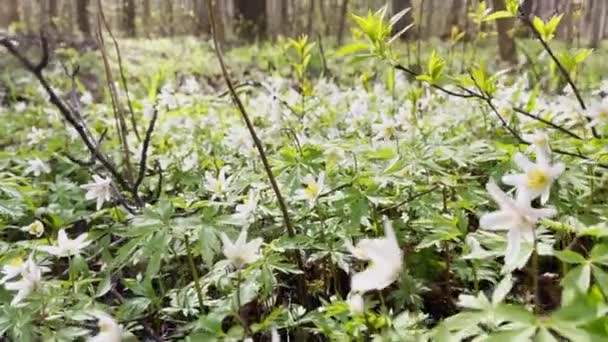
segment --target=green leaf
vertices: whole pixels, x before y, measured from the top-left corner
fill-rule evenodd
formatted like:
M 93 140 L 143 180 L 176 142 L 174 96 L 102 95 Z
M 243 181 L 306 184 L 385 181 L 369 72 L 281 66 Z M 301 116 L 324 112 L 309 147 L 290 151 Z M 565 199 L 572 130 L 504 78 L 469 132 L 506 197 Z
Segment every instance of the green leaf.
M 538 331 L 538 332 L 534 339 L 535 342 L 558 342 L 558 341 L 551 333 L 547 328 L 541 327 Z
M 600 244 L 596 244 L 589 254 L 590 256 L 590 260 L 592 263 L 601 264 L 607 266 L 608 266 L 608 244 L 604 243 Z
M 561 251 L 556 251 L 555 256 L 563 262 L 570 264 L 581 264 L 586 262 L 586 259 L 580 254 L 571 250 L 565 250 Z
M 507 18 L 512 18 L 515 16 L 510 12 L 505 10 L 501 10 L 493 13 L 487 16 L 483 19 L 483 22 L 495 21 L 495 20 Z
M 336 56 L 340 57 L 362 52 L 368 52 L 371 50 L 369 45 L 363 42 L 356 42 L 342 47 L 336 51 Z
M 592 270 L 592 274 L 598 287 L 600 288 L 605 298 L 608 298 L 608 273 L 605 271 L 600 267 L 593 265 L 591 266 Z
M 566 274 L 562 280 L 562 284 L 564 287 L 573 286 L 581 291 L 585 292 L 589 289 L 591 273 L 591 266 L 588 264 L 584 264 L 576 267 L 572 269 Z
M 112 287 L 111 278 L 111 274 L 107 274 L 98 285 L 95 295 L 95 299 L 102 296 L 106 294 Z

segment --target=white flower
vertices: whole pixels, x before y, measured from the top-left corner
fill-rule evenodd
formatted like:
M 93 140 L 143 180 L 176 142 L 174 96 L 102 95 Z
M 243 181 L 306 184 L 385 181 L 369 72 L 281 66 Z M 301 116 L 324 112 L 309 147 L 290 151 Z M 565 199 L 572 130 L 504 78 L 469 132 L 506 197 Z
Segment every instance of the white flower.
M 96 317 L 98 322 L 97 323 L 99 330 L 98 334 L 92 337 L 87 339 L 88 342 L 120 342 L 122 339 L 122 335 L 123 333 L 122 328 L 114 319 L 114 318 L 107 314 L 102 312 L 97 312 L 92 314 L 92 315 Z
M 11 291 L 17 291 L 17 294 L 13 298 L 10 305 L 16 306 L 31 294 L 34 290 L 38 288 L 41 282 L 41 276 L 43 271 L 46 271 L 36 265 L 30 257 L 22 266 L 19 273 L 22 277 L 20 280 L 12 282 L 6 282 L 4 285 L 5 289 Z
M 537 163 L 532 163 L 527 157 L 518 152 L 514 157 L 514 161 L 525 173 L 520 174 L 508 175 L 503 176 L 502 181 L 506 184 L 516 186 L 518 192 L 526 196 L 531 200 L 541 196 L 541 204 L 545 204 L 548 200 L 550 195 L 551 186 L 556 178 L 557 178 L 564 172 L 565 166 L 562 162 L 551 165 L 547 159 L 543 157 L 537 157 Z
M 44 162 L 38 158 L 34 158 L 36 159 L 29 160 L 28 162 L 28 166 L 24 171 L 25 174 L 32 174 L 37 177 L 41 175 L 42 173 L 47 174 L 51 172 L 50 167 Z
M 80 102 L 85 105 L 87 105 L 87 106 L 92 104 L 94 99 L 91 93 L 87 91 L 85 91 L 81 96 L 80 98 Z
M 308 175 L 303 179 L 303 183 L 307 185 L 304 189 L 300 189 L 296 191 L 296 195 L 298 199 L 307 200 L 312 207 L 316 201 L 323 191 L 325 186 L 324 182 L 325 176 L 324 172 L 321 172 L 316 180 L 313 175 Z
M 28 233 L 37 237 L 41 237 L 44 232 L 44 225 L 39 220 L 35 220 L 35 221 L 28 225 L 20 228 L 20 230 Z
M 173 93 L 174 91 L 173 87 L 169 85 L 166 85 L 161 88 L 161 92 L 158 96 L 158 104 L 161 108 L 165 107 L 170 110 L 176 109 L 178 106 L 178 102 L 176 97 Z
M 386 116 L 384 116 L 380 119 L 383 120 L 379 123 L 372 124 L 372 129 L 376 134 L 374 138 L 376 140 L 383 140 L 387 141 L 396 137 L 398 131 L 400 126 L 394 119 Z
M 42 246 L 38 247 L 40 250 L 59 257 L 65 257 L 72 256 L 77 254 L 91 243 L 91 241 L 86 241 L 89 233 L 83 233 L 73 240 L 68 237 L 64 229 L 61 229 L 58 234 L 57 246 Z
M 20 274 L 24 268 L 25 264 L 22 258 L 18 257 L 12 259 L 9 264 L 3 265 L 2 269 L 2 273 L 5 275 L 0 280 L 0 284 L 4 284 L 7 281 L 14 278 Z
M 212 198 L 213 199 L 221 197 L 226 191 L 231 179 L 231 178 L 226 179 L 226 167 L 222 167 L 219 171 L 219 173 L 216 178 L 213 173 L 209 172 L 205 172 L 205 182 L 204 187 L 209 191 L 213 193 Z
M 353 275 L 351 282 L 351 291 L 362 293 L 371 290 L 382 290 L 394 282 L 397 278 L 401 270 L 402 262 L 402 252 L 398 244 L 391 222 L 387 220 L 384 224 L 385 238 L 368 239 L 364 239 L 358 242 L 356 248 L 347 240 L 346 247 L 356 258 L 371 261 L 369 267 L 364 271 Z
M 111 179 L 109 178 L 106 179 L 97 175 L 93 175 L 94 182 L 80 186 L 87 191 L 85 198 L 88 200 L 92 199 L 96 199 L 97 204 L 96 205 L 97 211 L 101 208 L 104 202 L 111 200 Z
M 181 86 L 181 90 L 188 94 L 193 95 L 199 92 L 200 92 L 200 85 L 194 77 L 188 77 L 185 81 L 183 85 Z
M 19 101 L 21 102 L 17 102 L 14 107 L 15 111 L 15 112 L 20 113 L 24 111 L 27 107 L 27 104 L 25 102 Z
M 41 142 L 41 141 L 45 139 L 45 132 L 43 129 L 39 129 L 35 127 L 31 127 L 31 132 L 27 134 L 28 145 L 32 146 L 37 144 Z
M 249 242 L 246 242 L 247 236 L 247 229 L 245 226 L 241 231 L 240 235 L 234 243 L 228 238 L 226 234 L 222 233 L 220 237 L 223 243 L 223 255 L 237 268 L 239 268 L 255 261 L 260 257 L 259 252 L 260 247 L 263 241 L 262 238 L 257 238 Z
M 271 331 L 271 342 L 280 342 L 280 336 L 276 328 L 272 328 Z
M 549 208 L 536 209 L 531 207 L 529 198 L 520 193 L 515 200 L 502 191 L 495 183 L 491 181 L 486 186 L 487 190 L 500 209 L 494 212 L 485 214 L 480 218 L 480 227 L 485 230 L 495 231 L 498 230 L 508 230 L 507 237 L 507 247 L 505 253 L 505 265 L 513 265 L 518 257 L 522 241 L 532 241 L 534 236 L 533 228 L 539 219 L 548 218 L 556 215 L 556 210 Z
M 605 126 L 608 122 L 608 101 L 603 100 L 596 103 L 586 110 L 584 115 L 592 119 L 587 126 L 590 127 Z
M 546 160 L 550 160 L 551 151 L 550 146 L 550 141 L 549 136 L 546 131 L 538 130 L 531 134 L 522 134 L 523 139 L 531 143 L 531 145 L 527 148 L 526 153 L 534 151 L 536 152 L 537 160 L 540 158 Z
M 353 293 L 348 295 L 347 302 L 350 310 L 353 315 L 358 316 L 363 314 L 364 312 L 364 301 L 362 296 L 358 293 L 354 293 L 350 292 Z
M 232 215 L 234 219 L 244 224 L 249 223 L 253 217 L 254 214 L 257 207 L 258 200 L 255 192 L 252 189 L 249 193 L 248 199 L 241 204 L 237 205 L 235 209 L 236 213 Z

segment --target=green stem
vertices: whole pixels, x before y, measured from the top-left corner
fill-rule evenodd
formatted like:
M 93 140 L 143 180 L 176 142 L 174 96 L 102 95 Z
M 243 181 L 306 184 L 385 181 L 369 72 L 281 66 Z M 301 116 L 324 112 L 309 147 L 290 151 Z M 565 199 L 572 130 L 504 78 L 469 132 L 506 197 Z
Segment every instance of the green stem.
M 191 246 L 187 235 L 185 235 L 185 240 L 187 256 L 190 269 L 194 280 L 194 284 L 200 309 L 202 312 L 204 307 L 203 304 L 203 298 L 202 291 L 199 280 L 199 276 L 195 266 L 191 250 Z
M 76 286 L 76 284 L 73 269 L 72 256 L 68 255 L 68 265 L 69 269 L 68 270 L 68 274 L 69 280 L 68 280 L 71 285 L 72 289 L 75 295 L 77 293 Z
M 533 286 L 533 299 L 534 301 L 533 310 L 536 315 L 540 312 L 540 307 L 541 303 L 539 293 L 538 283 L 539 261 L 537 249 L 537 240 L 536 233 L 537 232 L 533 231 L 533 247 L 532 258 L 531 263 L 532 261 L 531 267 Z

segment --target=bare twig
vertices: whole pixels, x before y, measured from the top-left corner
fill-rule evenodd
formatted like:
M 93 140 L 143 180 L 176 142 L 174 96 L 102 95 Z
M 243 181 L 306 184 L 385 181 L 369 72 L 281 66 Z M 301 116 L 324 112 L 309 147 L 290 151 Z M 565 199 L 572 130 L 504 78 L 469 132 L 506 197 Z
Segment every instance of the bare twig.
M 565 81 L 569 84 L 575 95 L 582 109 L 585 110 L 587 109 L 586 105 L 575 83 L 569 73 L 564 66 L 557 57 L 551 48 L 548 44 L 544 39 L 541 34 L 536 28 L 530 18 L 530 13 L 523 13 L 525 12 L 524 8 L 526 8 L 525 3 L 531 2 L 529 0 L 524 2 L 522 6 L 518 17 L 531 31 L 535 37 L 541 44 L 544 49 L 549 55 L 553 61 L 556 65 Z M 592 133 L 595 138 L 601 138 L 597 132 L 593 126 L 591 129 Z M 590 121 L 591 119 L 587 117 L 587 120 Z
M 546 120 L 537 115 L 528 112 L 521 108 L 515 107 L 513 107 L 513 110 L 518 113 L 543 123 L 572 137 L 579 140 L 583 140 L 583 138 L 573 132 L 572 131 L 565 128 L 552 122 L 553 121 Z
M 131 183 L 133 180 L 133 169 L 130 157 L 131 154 L 127 138 L 128 130 L 124 115 L 120 107 L 118 95 L 114 82 L 107 54 L 105 50 L 105 45 L 101 26 L 102 16 L 101 4 L 99 2 L 98 20 L 99 22 L 97 26 L 96 35 L 103 62 L 106 78 L 108 90 L 110 95 L 117 133 L 122 149 L 126 173 L 126 177 Z
M 123 65 L 121 52 L 120 51 L 119 45 L 116 39 L 106 18 L 101 6 L 100 0 L 98 0 L 99 8 L 99 13 L 102 21 L 113 43 L 117 57 L 117 61 L 122 84 L 125 91 L 126 98 L 128 107 L 130 114 L 130 118 L 134 133 L 139 141 L 141 141 L 140 135 L 138 131 L 133 108 L 130 97 L 130 94 Z
M 138 189 L 145 177 L 146 166 L 148 150 L 153 131 L 154 131 L 156 120 L 157 122 L 158 111 L 155 105 L 155 107 L 151 119 L 146 132 L 142 147 L 140 160 L 139 167 L 139 171 L 138 176 L 133 186 L 133 192 L 138 194 Z
M 95 142 L 90 140 L 82 123 L 77 120 L 74 111 L 59 97 L 43 74 L 43 69 L 39 69 L 41 65 L 47 65 L 48 61 L 44 63 L 34 64 L 18 50 L 8 38 L 4 37 L 0 39 L 0 45 L 4 46 L 11 54 L 20 61 L 25 68 L 34 76 L 45 90 L 49 97 L 49 101 L 57 108 L 67 122 L 71 124 L 77 132 L 89 150 L 102 165 L 112 176 L 122 189 L 129 191 L 131 188 L 128 183 L 120 173 L 112 162 L 100 151 Z M 41 38 L 43 49 L 48 49 L 48 42 L 43 34 Z M 48 55 L 49 51 L 45 51 L 42 55 Z
M 260 156 L 266 173 L 276 197 L 280 210 L 282 214 L 285 227 L 290 237 L 295 237 L 296 233 L 288 211 L 286 202 L 283 197 L 277 182 L 273 174 L 272 169 L 268 160 L 262 143 L 258 136 L 246 110 L 235 89 L 231 80 L 224 62 L 220 44 L 218 42 L 215 24 L 215 13 L 213 4 L 213 0 L 207 0 L 207 5 L 210 16 L 210 20 L 216 55 L 222 71 L 223 77 L 229 90 L 234 103 L 238 109 L 246 125 Z M 308 296 L 306 292 L 306 285 L 303 278 L 299 276 L 298 280 L 299 294 L 305 303 Z M 304 265 L 299 251 L 295 249 L 295 259 L 300 270 L 304 271 Z
M 405 204 L 409 203 L 417 199 L 433 192 L 439 188 L 439 185 L 436 185 L 431 188 L 422 192 L 411 195 L 407 198 L 396 204 L 390 207 L 382 209 L 380 212 L 381 214 L 398 208 Z
M 470 94 L 468 94 L 458 93 L 447 89 L 437 84 L 423 81 L 416 79 L 420 82 L 429 84 L 431 87 L 441 91 L 449 95 L 457 97 L 466 98 L 472 98 L 477 96 Z M 393 67 L 398 70 L 402 71 L 416 78 L 416 77 L 420 75 L 414 71 L 400 64 L 393 64 Z

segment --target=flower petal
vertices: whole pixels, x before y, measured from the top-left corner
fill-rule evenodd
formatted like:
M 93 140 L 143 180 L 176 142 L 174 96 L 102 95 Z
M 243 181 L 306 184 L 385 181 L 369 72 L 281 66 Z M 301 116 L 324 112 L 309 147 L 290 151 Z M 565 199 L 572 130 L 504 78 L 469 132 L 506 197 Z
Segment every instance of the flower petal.
M 501 210 L 490 213 L 484 214 L 480 219 L 479 223 L 481 228 L 485 230 L 507 230 L 512 225 L 514 218 L 512 214 L 506 211 Z
M 514 265 L 517 260 L 521 247 L 521 239 L 522 241 L 521 231 L 518 229 L 510 229 L 507 234 L 507 247 L 505 251 L 505 265 Z
M 527 172 L 532 169 L 535 165 L 535 164 L 530 161 L 525 155 L 519 152 L 514 155 L 513 160 L 516 165 L 526 172 Z

